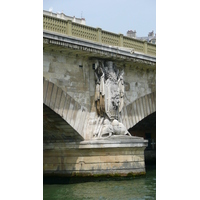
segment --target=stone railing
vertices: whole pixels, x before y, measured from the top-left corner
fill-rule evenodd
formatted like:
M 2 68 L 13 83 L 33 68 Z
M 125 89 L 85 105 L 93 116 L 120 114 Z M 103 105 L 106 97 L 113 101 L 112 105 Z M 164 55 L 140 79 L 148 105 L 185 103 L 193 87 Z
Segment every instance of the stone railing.
M 80 24 L 75 23 L 73 22 L 70 24 L 69 20 L 68 23 L 68 34 L 70 33 L 72 36 L 88 40 L 96 42 L 98 42 L 98 37 L 97 30 L 95 28 Z
M 72 22 L 71 20 L 67 20 L 61 19 L 51 16 L 43 15 L 43 30 L 53 31 L 54 32 L 63 34 L 88 40 L 95 42 L 113 46 L 117 46 L 121 47 L 130 48 L 134 49 L 134 51 L 146 54 L 153 56 L 156 56 L 156 45 L 139 40 L 125 36 L 122 34 L 117 34 L 102 30 L 101 28 L 95 28 L 88 26 Z

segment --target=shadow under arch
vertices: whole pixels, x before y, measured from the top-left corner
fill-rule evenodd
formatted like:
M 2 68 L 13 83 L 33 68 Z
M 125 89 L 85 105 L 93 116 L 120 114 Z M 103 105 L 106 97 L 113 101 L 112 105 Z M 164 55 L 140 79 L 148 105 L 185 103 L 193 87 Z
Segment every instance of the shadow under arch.
M 43 141 L 44 143 L 59 142 L 79 142 L 84 140 L 82 136 L 67 123 L 61 116 L 56 113 L 50 108 L 43 104 Z
M 85 126 L 88 113 L 87 108 L 86 108 L 82 106 L 69 95 L 59 87 L 53 83 L 47 80 L 43 77 L 43 104 L 50 108 L 52 110 L 56 113 L 61 116 L 63 120 L 64 120 L 75 130 L 84 138 L 84 126 Z

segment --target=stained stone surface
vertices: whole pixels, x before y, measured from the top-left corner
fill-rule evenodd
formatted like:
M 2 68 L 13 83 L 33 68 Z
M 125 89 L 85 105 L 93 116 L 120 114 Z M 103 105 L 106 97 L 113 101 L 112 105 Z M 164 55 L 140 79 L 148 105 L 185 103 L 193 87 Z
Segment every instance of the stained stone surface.
M 93 67 L 93 64 L 95 64 L 95 60 L 90 59 L 86 57 L 82 57 L 78 58 L 73 55 L 68 55 L 56 54 L 52 52 L 44 52 L 43 57 L 43 75 L 46 79 L 55 84 L 67 93 L 79 103 L 83 106 L 92 111 L 94 109 L 93 105 L 95 101 L 95 75 Z M 124 66 L 122 63 L 117 63 L 117 66 L 120 71 L 123 69 L 125 74 L 123 75 L 125 88 L 124 101 L 125 106 L 131 103 L 136 100 L 136 99 L 151 93 L 156 90 L 156 75 L 155 70 L 151 69 L 142 68 L 138 68 L 136 64 L 128 64 Z
M 122 136 L 118 137 L 113 136 L 113 138 L 107 139 L 92 140 L 80 142 L 64 143 L 54 143 L 44 144 L 44 149 L 43 153 L 44 157 L 44 175 L 52 174 L 56 175 L 60 175 L 69 176 L 77 175 L 84 176 L 82 175 L 92 176 L 96 174 L 101 175 L 105 174 L 109 175 L 116 174 L 123 176 L 129 173 L 137 174 L 141 173 L 145 173 L 144 150 L 147 145 L 147 141 L 143 140 L 144 139 L 137 137 L 133 137 L 130 141 L 130 137 L 126 136 Z

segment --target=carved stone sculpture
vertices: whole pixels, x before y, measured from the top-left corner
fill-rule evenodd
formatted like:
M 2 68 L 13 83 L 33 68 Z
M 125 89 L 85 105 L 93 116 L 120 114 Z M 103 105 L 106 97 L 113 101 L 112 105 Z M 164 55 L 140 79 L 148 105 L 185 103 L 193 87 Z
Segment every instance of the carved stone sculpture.
M 130 137 L 131 136 L 129 132 L 128 132 L 126 128 L 123 124 L 116 120 L 113 120 L 111 124 L 112 124 L 114 134 L 117 135 L 127 135 L 127 133 Z
M 98 115 L 102 116 L 107 115 L 109 119 L 118 119 L 119 115 L 119 112 L 121 112 L 124 102 L 123 100 L 124 94 L 123 71 L 119 72 L 116 68 L 113 62 L 109 61 L 105 63 L 105 67 L 103 62 L 97 62 L 95 67 L 96 85 L 95 99 L 97 110 Z
M 112 126 L 110 121 L 107 119 L 105 119 L 103 125 L 102 129 L 101 129 L 99 137 L 109 136 L 109 137 L 113 134 L 114 130 L 113 132 L 113 126 Z
M 110 137 L 113 135 L 119 135 L 121 136 L 126 135 L 131 136 L 131 135 L 127 130 L 125 126 L 123 124 L 116 120 L 114 120 L 111 122 L 107 119 L 105 119 L 101 130 L 100 131 L 99 135 L 98 136 L 99 138 Z
M 98 135 L 98 137 L 102 137 L 107 136 L 109 137 L 113 135 L 127 135 L 131 136 L 124 125 L 120 122 L 118 121 L 120 118 L 120 114 L 122 109 L 124 105 L 124 84 L 123 77 L 124 71 L 119 71 L 116 67 L 112 61 L 103 62 L 99 61 L 96 61 L 95 68 L 96 85 L 95 98 L 95 102 L 98 116 L 105 118 L 103 122 L 102 127 L 99 131 L 99 133 L 94 135 Z

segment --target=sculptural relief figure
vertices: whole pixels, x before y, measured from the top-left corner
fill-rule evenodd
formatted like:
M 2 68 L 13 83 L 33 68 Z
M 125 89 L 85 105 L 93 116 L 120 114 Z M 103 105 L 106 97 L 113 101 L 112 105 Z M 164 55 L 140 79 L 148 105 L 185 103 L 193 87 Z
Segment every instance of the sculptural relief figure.
M 118 121 L 120 117 L 119 117 L 122 109 L 124 105 L 124 84 L 123 77 L 124 71 L 119 71 L 116 67 L 112 61 L 103 62 L 99 61 L 97 61 L 95 65 L 96 88 L 95 95 L 95 102 L 98 115 L 104 118 L 104 122 L 103 122 L 101 130 L 99 132 L 98 137 L 102 137 L 106 136 L 110 137 L 113 135 L 127 135 L 131 136 L 124 125 L 120 122 Z

